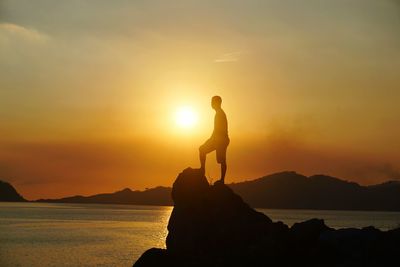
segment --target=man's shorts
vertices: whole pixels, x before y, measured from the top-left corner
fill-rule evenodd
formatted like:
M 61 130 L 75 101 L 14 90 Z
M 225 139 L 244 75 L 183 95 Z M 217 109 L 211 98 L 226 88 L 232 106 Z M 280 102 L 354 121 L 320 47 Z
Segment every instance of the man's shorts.
M 227 148 L 231 140 L 227 137 L 219 138 L 212 137 L 209 139 L 199 148 L 202 153 L 207 154 L 215 150 L 216 150 L 216 155 L 218 164 L 219 163 L 226 163 L 226 154 Z

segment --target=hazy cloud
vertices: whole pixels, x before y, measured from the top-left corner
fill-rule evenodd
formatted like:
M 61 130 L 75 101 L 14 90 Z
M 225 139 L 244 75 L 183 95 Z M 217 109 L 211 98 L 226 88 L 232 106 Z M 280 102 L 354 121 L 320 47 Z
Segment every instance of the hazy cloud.
M 37 29 L 23 27 L 23 26 L 11 23 L 0 23 L 0 41 L 3 42 L 8 42 L 13 40 L 16 39 L 19 41 L 25 41 L 35 43 L 44 43 L 48 41 L 49 37 L 49 36 L 36 30 Z
M 236 62 L 239 61 L 240 56 L 244 53 L 239 51 L 237 52 L 226 53 L 221 55 L 213 61 L 216 63 Z
M 383 178 L 390 180 L 400 180 L 400 171 L 393 166 L 393 165 L 389 163 L 386 163 L 384 164 L 373 166 L 370 167 L 370 171 L 374 172 L 378 175 L 376 176 L 380 176 Z

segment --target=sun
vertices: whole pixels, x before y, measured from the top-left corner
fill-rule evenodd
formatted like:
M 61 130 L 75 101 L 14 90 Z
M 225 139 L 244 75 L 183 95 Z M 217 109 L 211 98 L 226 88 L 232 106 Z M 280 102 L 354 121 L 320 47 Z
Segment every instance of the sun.
M 186 107 L 182 107 L 178 108 L 175 114 L 175 121 L 177 125 L 183 128 L 192 128 L 196 125 L 198 118 L 196 113 L 191 107 L 185 106 Z

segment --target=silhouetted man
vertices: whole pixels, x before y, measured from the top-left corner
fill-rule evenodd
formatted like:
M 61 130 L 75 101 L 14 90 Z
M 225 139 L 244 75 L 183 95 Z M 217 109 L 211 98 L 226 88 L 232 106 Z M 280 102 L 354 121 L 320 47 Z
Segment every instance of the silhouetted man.
M 217 161 L 221 166 L 221 175 L 220 180 L 223 184 L 224 182 L 227 167 L 226 160 L 226 153 L 230 140 L 228 136 L 228 127 L 227 118 L 225 113 L 221 107 L 222 100 L 220 96 L 213 96 L 211 102 L 211 106 L 216 112 L 214 119 L 214 128 L 213 132 L 211 136 L 199 149 L 199 154 L 202 172 L 205 173 L 205 169 L 206 155 L 212 151 L 216 150 Z

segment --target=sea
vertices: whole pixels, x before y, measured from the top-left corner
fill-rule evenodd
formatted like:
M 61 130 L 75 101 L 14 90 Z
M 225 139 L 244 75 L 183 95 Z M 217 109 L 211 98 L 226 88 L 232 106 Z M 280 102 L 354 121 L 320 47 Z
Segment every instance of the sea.
M 4 203 L 0 204 L 0 267 L 29 266 L 29 267 L 60 266 L 132 266 L 144 251 L 153 247 L 165 248 L 165 239 L 167 235 L 167 226 L 172 207 L 158 206 L 89 204 L 12 203 Z M 383 230 L 389 230 L 400 226 L 400 212 L 342 211 L 257 209 L 276 221 L 282 221 L 290 226 L 297 222 L 313 218 L 319 218 L 324 219 L 327 225 L 334 228 L 360 228 L 372 225 Z

